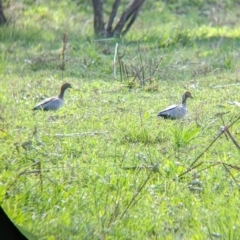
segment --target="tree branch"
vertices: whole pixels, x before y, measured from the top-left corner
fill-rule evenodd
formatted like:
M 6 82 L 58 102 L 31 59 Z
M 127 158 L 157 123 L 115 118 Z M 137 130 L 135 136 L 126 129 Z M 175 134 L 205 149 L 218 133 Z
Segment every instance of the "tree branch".
M 132 25 L 135 21 L 139 12 L 140 8 L 138 10 L 133 13 L 133 15 L 130 20 L 124 31 L 122 33 L 123 36 L 127 33 Z
M 126 35 L 126 33 L 135 20 L 138 14 L 141 7 L 146 0 L 134 0 L 126 11 L 124 12 L 123 13 L 120 19 L 113 32 L 113 36 L 120 36 L 121 33 L 125 23 L 127 22 L 130 17 L 132 17 L 131 20 L 126 29 L 124 32 Z
M 107 36 L 112 36 L 112 27 L 114 19 L 117 13 L 118 8 L 121 2 L 121 0 L 116 0 L 113 5 L 112 8 L 111 14 L 109 18 L 107 29 Z

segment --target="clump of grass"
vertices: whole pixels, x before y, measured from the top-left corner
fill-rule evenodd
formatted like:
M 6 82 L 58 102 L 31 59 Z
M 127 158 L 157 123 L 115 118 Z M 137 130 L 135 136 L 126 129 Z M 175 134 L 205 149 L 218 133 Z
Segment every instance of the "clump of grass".
M 123 141 L 127 141 L 133 143 L 143 143 L 148 144 L 152 142 L 152 138 L 150 133 L 145 129 L 140 130 L 140 129 L 136 127 L 137 128 L 132 128 L 130 132 L 125 134 L 123 138 Z
M 173 137 L 173 142 L 175 143 L 175 147 L 178 149 L 184 147 L 185 147 L 193 140 L 197 138 L 197 134 L 200 132 L 200 128 L 196 126 L 191 125 L 189 126 L 178 125 L 172 127 L 171 130 Z

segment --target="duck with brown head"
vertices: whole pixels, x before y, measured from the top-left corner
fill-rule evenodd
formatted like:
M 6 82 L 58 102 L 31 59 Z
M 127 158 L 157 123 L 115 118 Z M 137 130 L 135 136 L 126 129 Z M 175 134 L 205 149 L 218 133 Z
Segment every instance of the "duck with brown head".
M 163 110 L 159 112 L 157 116 L 160 117 L 162 117 L 166 119 L 179 119 L 185 116 L 185 115 L 187 111 L 186 102 L 188 98 L 193 98 L 190 92 L 185 92 L 182 97 L 182 103 L 178 105 L 172 105 Z
M 52 110 L 57 110 L 62 106 L 64 102 L 64 98 L 65 90 L 69 88 L 72 88 L 71 84 L 67 83 L 65 83 L 61 86 L 61 90 L 59 95 L 55 97 L 51 97 L 44 100 L 36 105 L 33 109 L 34 110 L 41 110 L 45 111 Z

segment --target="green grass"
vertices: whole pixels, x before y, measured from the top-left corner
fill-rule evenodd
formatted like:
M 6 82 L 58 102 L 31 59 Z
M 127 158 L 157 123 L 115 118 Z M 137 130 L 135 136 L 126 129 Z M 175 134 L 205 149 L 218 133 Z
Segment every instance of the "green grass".
M 239 171 L 228 166 L 229 172 L 223 163 L 239 166 L 239 151 L 229 138 L 222 135 L 201 157 L 196 163 L 204 162 L 198 168 L 179 178 L 218 135 L 223 122 L 217 113 L 228 112 L 223 117 L 225 124 L 229 124 L 239 116 L 239 108 L 228 103 L 239 101 L 239 66 L 240 26 L 238 21 L 239 7 L 234 1 L 226 1 L 218 5 L 213 1 L 193 1 L 192 5 L 184 1 L 172 1 L 168 3 L 148 1 L 126 38 L 106 41 L 95 41 L 93 37 L 91 7 L 89 3 L 72 1 L 68 3 L 42 0 L 38 3 L 25 0 L 21 6 L 12 0 L 5 14 L 12 19 L 7 27 L 1 28 L 0 41 L 0 161 L 0 198 L 3 208 L 17 225 L 43 239 L 216 239 L 239 239 L 240 234 L 239 207 Z M 75 89 L 66 91 L 64 107 L 56 112 L 31 112 L 32 107 L 43 98 L 57 94 L 62 82 L 70 82 Z M 155 117 L 160 110 L 173 103 L 179 102 L 186 88 L 195 98 L 188 100 L 188 114 L 185 119 L 177 121 L 166 121 Z M 116 42 L 119 44 L 119 54 L 123 55 L 122 64 L 125 70 L 121 72 L 117 63 L 117 80 L 113 76 L 113 57 Z M 64 32 L 68 32 L 68 46 L 65 54 L 66 66 L 65 72 L 60 69 L 62 38 Z M 229 130 L 239 143 L 239 120 Z M 219 164 L 208 168 L 213 163 Z

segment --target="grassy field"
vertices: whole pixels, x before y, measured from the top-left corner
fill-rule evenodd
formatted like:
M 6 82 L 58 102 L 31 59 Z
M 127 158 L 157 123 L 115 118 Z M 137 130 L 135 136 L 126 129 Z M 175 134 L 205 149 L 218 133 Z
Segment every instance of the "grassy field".
M 0 27 L 0 170 L 0 201 L 3 208 L 17 225 L 43 239 L 236 239 L 240 239 L 239 198 L 239 161 L 240 123 L 239 119 L 240 63 L 240 5 L 234 1 L 192 1 L 190 5 L 187 0 L 163 2 L 150 0 L 146 3 L 133 27 L 124 39 L 94 40 L 91 4 L 84 1 L 36 1 L 26 0 L 21 2 L 10 1 L 6 7 L 6 16 L 10 21 L 7 27 Z M 33 106 L 44 98 L 57 94 L 63 82 L 70 82 L 74 89 L 66 91 L 65 104 L 58 112 L 32 112 Z M 188 101 L 188 114 L 184 119 L 175 121 L 163 120 L 156 117 L 157 113 L 168 105 L 179 102 L 186 89 L 195 97 Z M 64 32 L 69 36 L 65 55 L 65 70 L 62 70 L 61 50 Z M 116 79 L 113 73 L 113 60 L 116 42 L 119 48 L 119 60 L 116 64 Z M 221 131 L 222 126 L 232 124 L 229 135 Z

